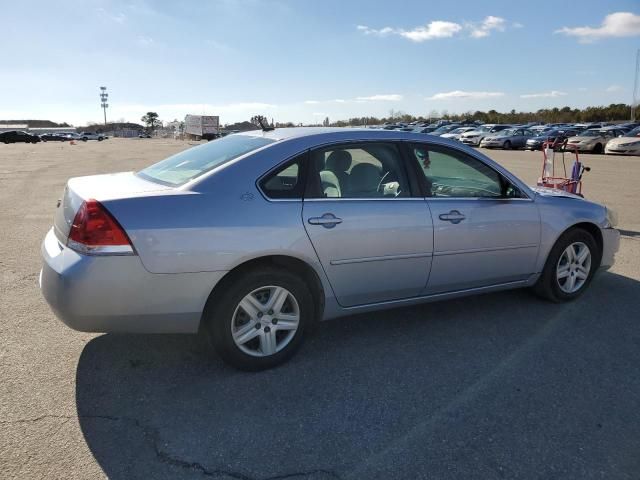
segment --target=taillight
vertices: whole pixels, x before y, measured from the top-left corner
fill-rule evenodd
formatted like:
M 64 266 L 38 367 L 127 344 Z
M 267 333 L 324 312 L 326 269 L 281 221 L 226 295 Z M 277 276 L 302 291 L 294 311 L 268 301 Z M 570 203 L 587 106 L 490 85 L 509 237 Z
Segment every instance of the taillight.
M 97 200 L 91 199 L 83 202 L 75 216 L 69 234 L 67 243 L 69 247 L 82 253 L 91 254 L 134 254 L 133 247 L 125 231 L 107 210 Z

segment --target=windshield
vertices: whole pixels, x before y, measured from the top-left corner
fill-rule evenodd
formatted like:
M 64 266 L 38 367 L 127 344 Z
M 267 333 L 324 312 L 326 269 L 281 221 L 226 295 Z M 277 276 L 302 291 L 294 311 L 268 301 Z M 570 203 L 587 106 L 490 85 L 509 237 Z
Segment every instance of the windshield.
M 629 137 L 640 136 L 640 126 L 638 127 L 637 127 L 625 134 L 624 135 L 625 137 Z
M 559 134 L 562 133 L 560 130 L 552 129 L 548 130 L 546 130 L 539 132 L 533 132 L 537 135 L 535 136 L 554 136 Z
M 601 136 L 601 132 L 598 130 L 587 130 L 578 135 L 580 136 L 587 137 L 597 137 Z
M 456 128 L 458 128 L 454 125 L 445 125 L 435 130 L 433 133 L 447 133 Z
M 463 133 L 466 131 L 468 131 L 468 128 L 457 128 L 453 130 L 448 133 L 454 134 L 458 134 Z
M 516 135 L 517 130 L 515 129 L 505 129 L 496 134 L 496 136 L 512 136 Z
M 186 150 L 148 167 L 138 173 L 141 177 L 172 186 L 179 186 L 233 159 L 274 142 L 275 140 L 244 135 L 231 135 L 203 145 Z

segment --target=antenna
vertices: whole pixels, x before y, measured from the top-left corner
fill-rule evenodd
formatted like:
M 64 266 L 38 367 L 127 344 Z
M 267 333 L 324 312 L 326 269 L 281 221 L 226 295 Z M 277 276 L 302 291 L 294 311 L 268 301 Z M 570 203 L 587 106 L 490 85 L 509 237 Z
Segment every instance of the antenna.
M 274 127 L 270 126 L 266 120 L 266 118 L 259 116 L 258 119 L 259 124 L 263 132 L 264 131 L 269 131 L 274 130 Z
M 638 80 L 640 69 L 640 50 L 638 48 L 636 58 L 636 65 L 633 92 L 631 110 L 631 121 L 635 121 L 636 119 L 637 96 L 638 84 Z

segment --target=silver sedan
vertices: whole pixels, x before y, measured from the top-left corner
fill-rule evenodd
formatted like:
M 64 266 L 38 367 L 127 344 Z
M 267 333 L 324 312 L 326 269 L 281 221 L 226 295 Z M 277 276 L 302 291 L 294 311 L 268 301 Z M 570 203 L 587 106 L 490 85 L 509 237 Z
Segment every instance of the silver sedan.
M 531 188 L 489 158 L 458 142 L 415 133 L 366 129 L 291 128 L 235 134 L 182 152 L 140 171 L 69 179 L 56 211 L 54 225 L 41 244 L 44 263 L 40 278 L 42 293 L 57 316 L 71 328 L 92 332 L 203 332 L 224 360 L 241 369 L 256 370 L 274 367 L 295 353 L 315 321 L 382 309 L 519 287 L 531 287 L 543 297 L 557 302 L 573 300 L 585 291 L 598 268 L 612 266 L 620 239 L 611 210 L 568 193 Z
M 501 148 L 507 150 L 515 148 L 524 148 L 528 139 L 532 138 L 536 135 L 530 130 L 522 128 L 511 128 L 486 136 L 480 143 L 480 147 L 487 148 Z

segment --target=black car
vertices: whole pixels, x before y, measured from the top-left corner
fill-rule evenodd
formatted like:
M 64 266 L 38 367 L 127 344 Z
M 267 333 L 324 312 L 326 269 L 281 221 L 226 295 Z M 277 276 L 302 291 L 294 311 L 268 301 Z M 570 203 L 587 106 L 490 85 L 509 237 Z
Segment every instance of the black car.
M 548 130 L 537 136 L 527 140 L 525 147 L 526 150 L 541 150 L 544 141 L 553 143 L 555 149 L 559 149 L 567 138 L 578 135 L 581 130 L 579 129 L 554 129 L 552 130 Z
M 22 131 L 9 131 L 0 133 L 0 141 L 6 144 L 13 143 L 37 143 L 41 141 L 41 140 L 38 136 L 29 134 L 29 133 Z
M 62 134 L 50 133 L 46 133 L 39 136 L 39 138 L 43 141 L 47 142 L 48 141 L 67 141 L 70 139 L 69 138 Z

